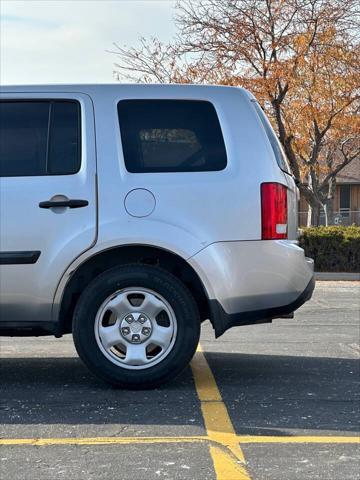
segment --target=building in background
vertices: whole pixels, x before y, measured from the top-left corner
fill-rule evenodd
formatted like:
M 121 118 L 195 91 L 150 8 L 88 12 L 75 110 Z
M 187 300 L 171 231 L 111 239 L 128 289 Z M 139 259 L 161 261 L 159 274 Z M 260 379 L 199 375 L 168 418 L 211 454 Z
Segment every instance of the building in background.
M 360 158 L 356 158 L 339 173 L 336 178 L 336 190 L 333 202 L 334 224 L 346 225 L 350 225 L 354 224 L 360 226 Z M 299 215 L 299 226 L 307 226 L 308 205 L 304 197 L 300 196 Z M 320 214 L 320 224 L 325 225 L 325 216 L 323 210 Z

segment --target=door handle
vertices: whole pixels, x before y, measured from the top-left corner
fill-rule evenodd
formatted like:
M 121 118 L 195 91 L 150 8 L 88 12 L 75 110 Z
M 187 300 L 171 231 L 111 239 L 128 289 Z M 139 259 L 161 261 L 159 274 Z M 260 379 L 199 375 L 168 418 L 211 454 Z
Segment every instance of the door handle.
M 51 201 L 53 200 L 47 201 L 43 201 L 39 203 L 39 207 L 48 209 L 51 208 L 65 207 L 72 208 L 80 208 L 88 206 L 89 202 L 87 200 L 75 199 L 68 199 L 70 200 Z

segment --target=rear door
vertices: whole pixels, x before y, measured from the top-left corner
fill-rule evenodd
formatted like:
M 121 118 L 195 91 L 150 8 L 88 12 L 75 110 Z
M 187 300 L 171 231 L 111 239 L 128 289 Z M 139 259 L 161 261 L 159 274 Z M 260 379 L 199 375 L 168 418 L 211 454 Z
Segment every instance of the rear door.
M 91 99 L 85 94 L 45 94 L 3 94 L 0 98 L 0 188 L 0 321 L 4 324 L 42 323 L 51 320 L 52 303 L 57 285 L 64 271 L 75 258 L 93 245 L 96 239 L 96 165 L 93 109 Z

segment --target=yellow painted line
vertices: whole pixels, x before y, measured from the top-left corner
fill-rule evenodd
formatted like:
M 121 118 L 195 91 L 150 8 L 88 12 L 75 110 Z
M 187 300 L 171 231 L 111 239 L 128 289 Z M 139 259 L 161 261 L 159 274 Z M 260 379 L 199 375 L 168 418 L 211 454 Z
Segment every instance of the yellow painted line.
M 322 444 L 327 444 L 331 443 L 336 444 L 360 444 L 360 437 L 354 436 L 256 436 L 241 435 L 237 437 L 239 442 L 247 444 L 258 443 L 278 443 L 285 444 L 306 443 L 315 444 L 313 443 Z
M 91 445 L 128 444 L 148 444 L 171 443 L 196 443 L 207 442 L 209 439 L 205 436 L 193 436 L 191 437 L 87 437 L 89 438 L 83 437 L 45 438 L 4 439 L 0 439 L 0 446 L 28 445 L 33 446 L 71 445 Z
M 214 377 L 199 344 L 199 347 L 191 363 L 197 394 L 201 403 L 201 409 L 207 433 L 208 439 L 216 443 L 210 446 L 210 451 L 213 462 L 217 480 L 250 480 L 250 477 L 246 469 L 244 456 L 239 444 L 239 441 L 234 429 L 226 407 L 223 401 Z M 232 452 L 230 456 L 228 452 Z
M 35 446 L 68 445 L 96 445 L 119 444 L 149 444 L 172 443 L 209 443 L 212 447 L 220 449 L 226 446 L 211 439 L 207 436 L 186 436 L 184 437 L 80 437 L 36 438 L 4 438 L 0 439 L 0 446 L 24 445 Z M 270 443 L 291 444 L 295 443 L 326 444 L 330 443 L 337 444 L 360 444 L 360 437 L 352 436 L 262 436 L 237 435 L 237 442 L 245 444 L 262 443 Z

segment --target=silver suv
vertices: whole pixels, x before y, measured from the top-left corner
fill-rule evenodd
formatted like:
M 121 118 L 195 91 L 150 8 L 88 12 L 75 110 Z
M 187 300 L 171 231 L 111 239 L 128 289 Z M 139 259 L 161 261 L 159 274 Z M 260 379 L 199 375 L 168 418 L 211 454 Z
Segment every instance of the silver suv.
M 310 297 L 314 288 L 313 263 L 298 245 L 297 213 L 298 191 L 278 140 L 255 98 L 243 89 L 226 87 L 166 85 L 60 85 L 52 86 L 2 87 L 0 113 L 1 238 L 0 251 L 0 333 L 6 335 L 72 334 L 78 354 L 93 372 L 113 385 L 132 388 L 151 388 L 177 375 L 190 361 L 198 344 L 201 322 L 210 318 L 217 338 L 233 326 L 266 323 L 277 317 L 289 316 Z

